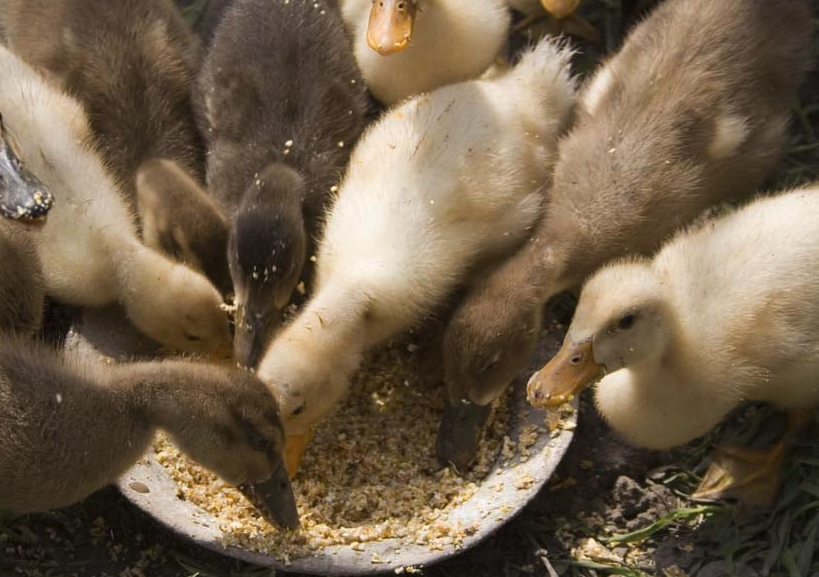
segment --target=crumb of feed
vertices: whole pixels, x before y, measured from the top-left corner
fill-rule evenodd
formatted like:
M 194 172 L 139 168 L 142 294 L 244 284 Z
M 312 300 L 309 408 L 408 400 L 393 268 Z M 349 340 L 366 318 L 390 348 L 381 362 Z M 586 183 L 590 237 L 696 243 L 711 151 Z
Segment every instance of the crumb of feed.
M 282 531 L 267 523 L 239 491 L 187 459 L 161 434 L 153 445 L 156 456 L 178 485 L 180 495 L 217 517 L 226 544 L 288 560 L 310 555 L 326 546 L 341 545 L 363 552 L 365 543 L 394 537 L 435 550 L 460 546 L 464 539 L 477 531 L 478 525 L 462 526 L 448 521 L 449 513 L 473 496 L 484 477 L 492 470 L 500 452 L 505 460 L 514 457 L 517 444 L 529 448 L 538 428 L 534 427 L 517 442 L 505 436 L 509 420 L 508 394 L 496 401 L 491 420 L 484 435 L 475 465 L 462 476 L 438 464 L 435 454 L 436 434 L 444 406 L 444 392 L 439 383 L 426 382 L 416 374 L 414 359 L 404 342 L 373 351 L 354 380 L 351 395 L 336 414 L 318 428 L 293 484 L 303 525 L 295 532 Z

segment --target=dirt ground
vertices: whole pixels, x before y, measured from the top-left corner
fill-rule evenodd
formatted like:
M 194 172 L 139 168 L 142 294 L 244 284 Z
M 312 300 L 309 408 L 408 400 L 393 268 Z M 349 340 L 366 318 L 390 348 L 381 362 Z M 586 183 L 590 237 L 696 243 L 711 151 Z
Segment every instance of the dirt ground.
M 815 556 L 819 517 L 819 448 L 808 441 L 799 446 L 790 464 L 779 504 L 771 511 L 745 515 L 730 505 L 695 504 L 687 498 L 698 479 L 715 435 L 670 453 L 654 453 L 635 449 L 619 439 L 599 418 L 588 397 L 583 397 L 575 439 L 549 486 L 520 514 L 491 539 L 448 562 L 423 570 L 430 577 L 460 576 L 489 577 L 624 575 L 628 576 L 703 577 L 781 575 L 790 577 L 819 575 L 819 556 Z M 114 489 L 105 489 L 78 505 L 55 513 L 0 519 L 0 577 L 27 575 L 94 577 L 245 577 L 270 575 L 274 572 L 231 561 L 178 539 L 128 504 Z M 781 175 L 783 183 L 813 181 L 819 174 L 819 73 L 814 73 L 803 89 L 794 127 L 794 138 Z M 766 409 L 743 410 L 724 428 L 741 439 L 768 443 L 777 433 L 776 421 Z M 622 14 L 619 0 L 602 0 L 589 17 L 601 33 L 603 45 L 611 47 L 619 41 L 624 25 L 611 14 Z M 51 330 L 57 335 L 69 319 L 57 314 Z M 819 13 L 819 0 L 814 1 L 815 13 Z

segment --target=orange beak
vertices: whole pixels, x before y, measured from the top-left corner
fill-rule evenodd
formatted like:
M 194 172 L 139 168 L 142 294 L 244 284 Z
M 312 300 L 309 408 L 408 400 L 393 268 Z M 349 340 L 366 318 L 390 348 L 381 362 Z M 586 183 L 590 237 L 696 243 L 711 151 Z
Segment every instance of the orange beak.
M 290 479 L 294 478 L 298 471 L 302 458 L 314 435 L 314 429 L 309 429 L 306 433 L 299 435 L 287 436 L 285 442 L 285 465 Z
M 556 19 L 563 19 L 571 15 L 577 8 L 581 0 L 541 0 L 541 3 L 546 11 Z
M 603 367 L 594 361 L 592 339 L 587 339 L 579 343 L 572 343 L 567 336 L 561 349 L 551 361 L 531 377 L 527 386 L 527 394 L 529 402 L 536 407 L 555 407 L 569 401 L 582 390 L 595 382 L 603 374 Z
M 374 0 L 370 14 L 367 32 L 367 42 L 369 46 L 383 56 L 387 56 L 402 51 L 410 45 L 417 8 L 417 0 Z

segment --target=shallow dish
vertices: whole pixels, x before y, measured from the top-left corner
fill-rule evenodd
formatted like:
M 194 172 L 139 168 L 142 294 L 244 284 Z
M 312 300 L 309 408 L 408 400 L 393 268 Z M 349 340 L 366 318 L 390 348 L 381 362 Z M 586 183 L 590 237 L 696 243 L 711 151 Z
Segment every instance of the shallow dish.
M 309 557 L 291 558 L 289 564 L 275 557 L 255 553 L 236 547 L 223 545 L 224 537 L 216 518 L 190 502 L 179 498 L 176 484 L 151 452 L 120 479 L 119 488 L 127 499 L 175 533 L 213 551 L 248 562 L 281 570 L 320 575 L 361 575 L 394 572 L 411 567 L 429 566 L 461 553 L 489 537 L 524 508 L 546 484 L 571 443 L 577 416 L 574 412 L 564 417 L 564 426 L 551 435 L 541 434 L 535 444 L 529 448 L 531 456 L 523 462 L 518 458 L 502 467 L 500 455 L 494 468 L 482 482 L 475 495 L 450 513 L 448 522 L 469 526 L 477 522 L 477 531 L 463 539 L 459 547 L 447 546 L 440 550 L 431 550 L 426 546 L 395 538 L 361 544 L 354 550 L 348 545 L 329 546 Z M 65 345 L 84 354 L 110 358 L 112 362 L 153 356 L 158 348 L 132 330 L 117 309 L 89 312 L 70 331 Z M 543 426 L 545 413 L 531 408 L 525 401 L 525 383 L 531 371 L 527 371 L 514 382 L 508 436 L 515 440 L 527 424 Z M 538 368 L 558 350 L 562 336 L 559 330 L 545 333 L 531 370 Z

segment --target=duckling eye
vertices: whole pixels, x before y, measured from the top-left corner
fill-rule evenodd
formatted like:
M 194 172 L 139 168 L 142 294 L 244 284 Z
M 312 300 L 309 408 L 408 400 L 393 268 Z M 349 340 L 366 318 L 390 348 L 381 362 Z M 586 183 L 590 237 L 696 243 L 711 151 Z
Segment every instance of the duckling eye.
M 270 439 L 263 437 L 257 437 L 252 440 L 252 445 L 255 450 L 262 452 L 267 452 L 272 446 L 272 442 Z
M 185 338 L 190 342 L 201 342 L 203 339 L 200 337 L 187 333 L 185 333 Z
M 627 330 L 631 328 L 634 324 L 635 320 L 635 314 L 629 313 L 621 318 L 618 323 L 619 328 L 623 330 Z
M 297 416 L 303 413 L 306 409 L 306 403 L 301 403 L 303 404 L 299 405 L 296 409 L 291 412 L 291 416 Z

